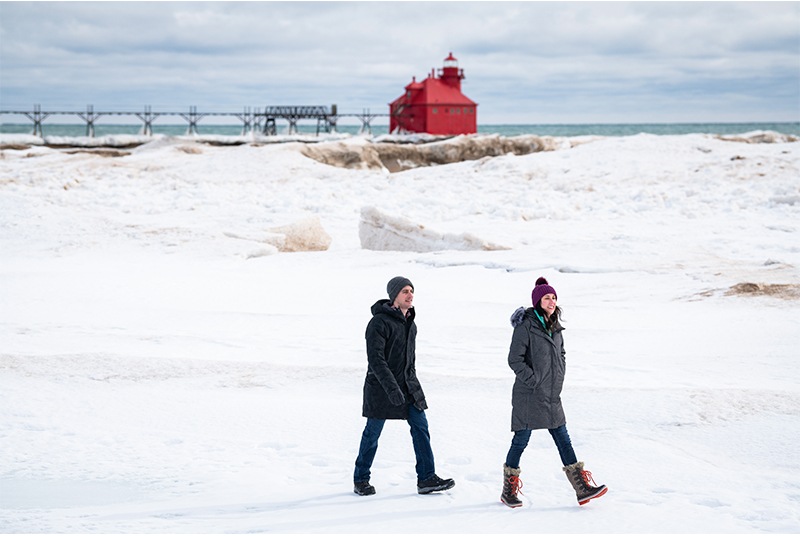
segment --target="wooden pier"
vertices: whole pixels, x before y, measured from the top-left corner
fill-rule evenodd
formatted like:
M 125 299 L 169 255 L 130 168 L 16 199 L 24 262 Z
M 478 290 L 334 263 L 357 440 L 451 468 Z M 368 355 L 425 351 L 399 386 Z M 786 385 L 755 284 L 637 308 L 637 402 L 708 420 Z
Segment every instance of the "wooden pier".
M 241 112 L 199 112 L 196 106 L 190 106 L 188 112 L 153 112 L 151 106 L 144 106 L 144 112 L 95 111 L 93 105 L 88 105 L 85 111 L 43 111 L 40 105 L 34 105 L 33 110 L 0 110 L 0 115 L 23 115 L 33 122 L 33 135 L 44 137 L 44 121 L 53 116 L 76 116 L 86 124 L 86 136 L 95 137 L 95 124 L 101 117 L 122 116 L 137 117 L 142 123 L 142 135 L 153 136 L 153 123 L 158 119 L 164 117 L 179 117 L 187 122 L 187 135 L 198 135 L 200 121 L 207 117 L 231 117 L 239 120 L 242 125 L 242 136 L 257 132 L 268 136 L 277 135 L 277 120 L 288 122 L 288 134 L 293 135 L 298 133 L 298 122 L 305 120 L 316 120 L 316 134 L 336 132 L 337 121 L 343 117 L 355 117 L 362 123 L 358 132 L 372 134 L 371 121 L 378 117 L 389 117 L 389 114 L 375 114 L 365 110 L 360 113 L 337 114 L 337 107 L 334 103 L 330 108 L 323 106 L 267 106 L 263 109 L 247 107 Z

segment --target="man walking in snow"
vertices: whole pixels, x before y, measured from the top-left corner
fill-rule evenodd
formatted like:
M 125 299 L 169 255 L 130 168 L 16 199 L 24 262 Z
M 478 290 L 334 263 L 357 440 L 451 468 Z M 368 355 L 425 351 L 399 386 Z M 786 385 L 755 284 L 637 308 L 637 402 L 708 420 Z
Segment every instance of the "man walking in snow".
M 427 420 L 424 411 L 427 407 L 424 394 L 416 375 L 415 362 L 415 340 L 416 336 L 415 311 L 413 307 L 414 287 L 410 280 L 399 276 L 390 280 L 387 285 L 388 299 L 378 300 L 371 308 L 373 316 L 366 329 L 366 340 L 368 367 L 363 392 L 363 416 L 368 419 L 362 436 L 354 474 L 354 492 L 359 495 L 375 495 L 375 488 L 369 483 L 371 466 L 377 450 L 379 437 L 387 419 L 403 419 L 409 423 L 416 459 L 417 487 L 419 495 L 451 489 L 455 484 L 453 479 L 442 479 L 435 474 L 434 457 L 431 446 Z

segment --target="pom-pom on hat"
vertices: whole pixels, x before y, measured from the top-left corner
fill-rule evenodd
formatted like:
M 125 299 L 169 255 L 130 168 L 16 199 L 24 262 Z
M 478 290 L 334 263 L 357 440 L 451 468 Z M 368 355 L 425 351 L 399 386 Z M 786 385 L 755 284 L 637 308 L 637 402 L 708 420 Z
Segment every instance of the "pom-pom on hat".
M 548 284 L 547 280 L 543 277 L 539 277 L 536 282 L 534 289 L 532 291 L 531 297 L 534 308 L 544 296 L 552 293 L 557 299 L 557 294 L 554 288 Z
M 410 280 L 402 276 L 398 276 L 393 278 L 388 282 L 387 287 L 387 291 L 390 300 L 390 304 L 394 304 L 395 299 L 401 290 L 406 286 L 411 286 L 413 291 L 414 287 Z

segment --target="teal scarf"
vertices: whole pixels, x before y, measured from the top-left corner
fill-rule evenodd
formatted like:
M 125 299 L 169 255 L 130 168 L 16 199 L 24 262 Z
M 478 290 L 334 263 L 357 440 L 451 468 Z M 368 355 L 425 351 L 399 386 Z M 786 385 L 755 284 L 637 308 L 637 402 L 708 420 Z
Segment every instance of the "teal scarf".
M 547 328 L 546 323 L 544 317 L 541 316 L 538 311 L 534 309 L 533 311 L 548 335 L 552 338 L 552 332 L 548 329 Z

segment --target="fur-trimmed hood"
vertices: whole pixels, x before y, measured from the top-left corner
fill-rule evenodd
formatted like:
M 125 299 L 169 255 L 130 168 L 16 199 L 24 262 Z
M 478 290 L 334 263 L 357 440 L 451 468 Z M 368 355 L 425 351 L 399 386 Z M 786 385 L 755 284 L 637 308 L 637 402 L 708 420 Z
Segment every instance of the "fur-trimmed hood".
M 535 319 L 537 315 L 534 308 L 531 307 L 527 308 L 521 306 L 514 311 L 510 318 L 511 325 L 515 328 L 521 324 L 522 324 L 527 315 L 530 319 Z M 553 327 L 553 333 L 564 329 L 563 325 L 558 320 Z M 540 319 L 540 321 L 533 323 L 540 327 L 544 328 Z
M 510 318 L 511 325 L 515 328 L 523 322 L 526 312 L 526 308 L 522 306 L 516 309 Z

